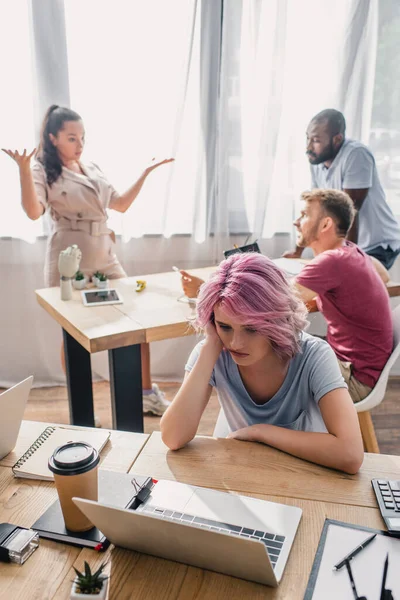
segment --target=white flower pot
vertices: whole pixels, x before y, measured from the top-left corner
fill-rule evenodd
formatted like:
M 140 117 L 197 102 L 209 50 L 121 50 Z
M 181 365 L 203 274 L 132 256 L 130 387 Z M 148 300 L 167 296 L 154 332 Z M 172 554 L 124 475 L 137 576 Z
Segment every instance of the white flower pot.
M 101 281 L 96 278 L 94 279 L 96 279 L 95 283 L 96 287 L 100 289 L 104 289 L 108 288 L 109 283 L 108 279 L 104 281 Z
M 98 594 L 81 594 L 76 591 L 76 581 L 73 582 L 72 585 L 70 597 L 70 600 L 105 600 L 107 597 L 107 593 L 109 582 L 109 578 L 103 581 L 103 586 Z
M 83 277 L 85 278 L 80 280 L 73 279 L 72 282 L 73 287 L 78 290 L 81 290 L 85 288 L 88 282 L 88 278 L 87 277 Z
M 97 277 L 96 276 L 92 276 L 92 278 L 91 279 L 93 284 L 97 286 L 97 282 L 99 281 Z

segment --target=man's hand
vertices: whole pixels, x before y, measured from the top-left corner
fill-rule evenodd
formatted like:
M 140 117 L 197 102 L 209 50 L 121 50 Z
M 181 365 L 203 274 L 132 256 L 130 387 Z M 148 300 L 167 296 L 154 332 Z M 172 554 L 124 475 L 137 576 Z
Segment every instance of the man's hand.
M 68 247 L 64 250 L 60 252 L 58 262 L 58 268 L 61 276 L 69 278 L 72 278 L 79 269 L 80 261 L 83 255 L 77 245 L 73 245 Z
M 26 148 L 21 155 L 17 150 L 13 151 L 8 149 L 2 149 L 2 151 L 12 158 L 17 164 L 20 170 L 24 170 L 30 167 L 30 161 L 36 150 L 36 148 L 29 154 L 27 154 Z
M 183 270 L 180 271 L 182 277 L 181 281 L 184 294 L 189 298 L 196 298 L 198 294 L 200 287 L 204 282 L 204 280 L 200 278 L 191 275 L 187 272 Z
M 282 255 L 282 257 L 289 258 L 301 258 L 302 254 L 302 248 L 291 251 L 285 251 Z

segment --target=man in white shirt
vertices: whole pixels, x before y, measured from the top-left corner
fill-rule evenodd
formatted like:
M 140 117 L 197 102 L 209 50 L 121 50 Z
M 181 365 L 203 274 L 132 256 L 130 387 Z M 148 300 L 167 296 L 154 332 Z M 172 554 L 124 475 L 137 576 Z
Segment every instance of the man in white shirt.
M 307 154 L 311 168 L 312 188 L 344 190 L 351 198 L 357 213 L 347 238 L 356 243 L 368 254 L 378 259 L 389 270 L 400 252 L 400 228 L 386 201 L 385 194 L 379 179 L 374 158 L 370 150 L 360 142 L 345 138 L 346 123 L 342 113 L 333 109 L 326 109 L 316 115 L 311 121 L 307 129 Z M 296 247 L 296 251 L 284 253 L 285 257 L 301 257 L 302 248 Z

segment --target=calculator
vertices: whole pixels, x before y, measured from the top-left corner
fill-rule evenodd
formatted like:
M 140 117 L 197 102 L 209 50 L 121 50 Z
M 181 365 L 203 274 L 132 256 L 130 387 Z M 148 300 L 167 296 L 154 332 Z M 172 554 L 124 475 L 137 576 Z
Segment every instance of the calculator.
M 373 479 L 372 484 L 378 503 L 380 511 L 389 532 L 400 537 L 400 480 Z

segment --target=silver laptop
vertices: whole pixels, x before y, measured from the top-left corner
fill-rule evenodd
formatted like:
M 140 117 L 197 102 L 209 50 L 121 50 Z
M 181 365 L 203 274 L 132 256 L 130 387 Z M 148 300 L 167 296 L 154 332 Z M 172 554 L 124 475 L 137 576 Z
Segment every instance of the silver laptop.
M 74 498 L 74 502 L 90 520 L 114 545 L 272 586 L 277 586 L 282 576 L 302 513 L 299 508 L 229 493 L 169 481 L 159 480 L 154 486 L 148 499 L 135 510 L 121 509 L 85 499 Z
M 0 425 L 0 459 L 4 458 L 10 451 L 14 449 L 18 436 L 25 409 L 33 381 L 33 376 L 31 376 L 13 387 L 0 394 L 0 412 L 1 416 Z

